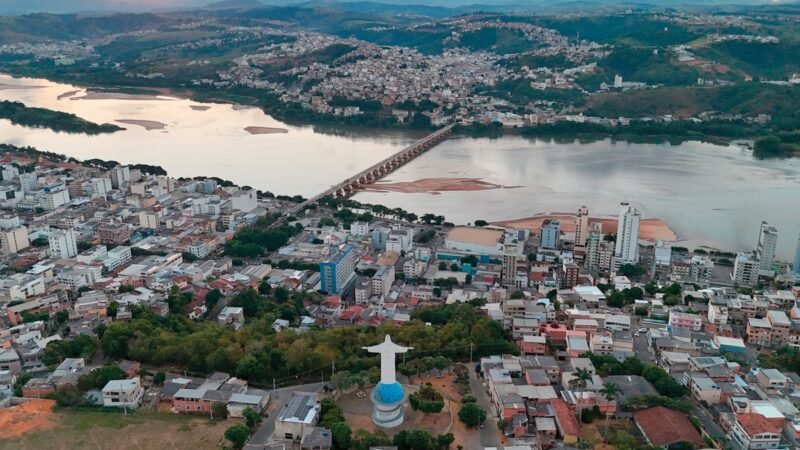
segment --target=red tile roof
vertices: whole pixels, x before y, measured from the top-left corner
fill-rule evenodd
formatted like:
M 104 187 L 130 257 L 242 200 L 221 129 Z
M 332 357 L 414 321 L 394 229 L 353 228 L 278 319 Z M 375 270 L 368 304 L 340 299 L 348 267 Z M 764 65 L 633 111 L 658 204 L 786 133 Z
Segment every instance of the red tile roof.
M 744 430 L 745 430 L 751 438 L 755 435 L 763 433 L 771 433 L 780 434 L 781 427 L 780 427 L 769 420 L 763 415 L 755 413 L 744 413 L 736 415 L 736 419 Z
M 561 431 L 562 435 L 566 435 L 577 436 L 579 433 L 579 425 L 575 416 L 572 411 L 564 400 L 559 398 L 554 399 L 549 399 L 557 419 L 557 423 Z
M 652 445 L 659 446 L 666 446 L 680 442 L 687 442 L 699 445 L 704 445 L 703 439 L 691 423 L 685 414 L 661 406 L 657 406 L 647 409 L 638 411 L 634 413 L 634 419 Z

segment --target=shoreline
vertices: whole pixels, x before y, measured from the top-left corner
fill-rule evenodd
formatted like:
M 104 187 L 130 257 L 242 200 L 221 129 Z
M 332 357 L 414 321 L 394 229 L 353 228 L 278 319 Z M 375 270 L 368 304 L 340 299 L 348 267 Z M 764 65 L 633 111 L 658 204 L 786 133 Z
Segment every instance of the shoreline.
M 561 232 L 575 233 L 575 213 L 566 213 L 552 212 L 536 214 L 530 217 L 490 222 L 493 225 L 510 228 L 523 228 L 535 233 L 539 233 L 543 221 L 548 219 L 561 221 Z M 657 218 L 649 218 L 640 220 L 639 239 L 653 242 L 658 241 L 675 242 L 680 241 L 679 237 L 665 221 Z M 615 234 L 618 222 L 617 217 L 606 215 L 589 216 L 589 223 L 600 223 L 602 234 Z
M 279 134 L 284 134 L 289 132 L 289 130 L 285 128 L 272 127 L 254 126 L 249 126 L 244 128 L 244 131 L 248 132 L 251 135 L 256 135 Z
M 519 186 L 506 186 L 485 181 L 479 178 L 425 178 L 407 182 L 379 182 L 362 186 L 359 190 L 365 192 L 386 192 L 409 193 L 424 193 L 436 195 L 442 192 L 490 190 L 499 189 L 511 189 L 521 187 Z
M 134 125 L 142 127 L 147 131 L 156 130 L 164 130 L 167 126 L 166 124 L 161 122 L 149 120 L 123 119 L 116 119 L 115 122 L 121 123 L 129 125 Z
M 399 126 L 376 126 L 368 124 L 355 124 L 343 118 L 335 117 L 331 120 L 320 120 L 324 115 L 312 114 L 309 120 L 300 121 L 281 113 L 274 108 L 266 106 L 248 92 L 242 93 L 203 89 L 159 87 L 147 86 L 120 86 L 80 85 L 70 80 L 61 80 L 57 77 L 53 78 L 44 78 L 40 76 L 16 75 L 0 71 L 0 75 L 31 80 L 43 80 L 53 83 L 67 84 L 86 90 L 86 95 L 79 97 L 72 97 L 71 100 L 101 100 L 105 99 L 170 101 L 179 100 L 190 100 L 200 103 L 230 104 L 234 110 L 257 108 L 270 117 L 287 125 L 302 127 L 313 127 L 315 131 L 325 134 L 341 135 L 343 126 L 356 135 L 369 135 L 379 131 L 409 133 L 428 133 L 438 128 L 418 129 Z M 755 139 L 761 135 L 743 136 L 719 136 L 698 131 L 682 135 L 663 132 L 650 134 L 638 133 L 633 130 L 622 130 L 618 133 L 612 128 L 605 130 L 558 130 L 549 125 L 543 125 L 508 128 L 500 126 L 479 124 L 470 126 L 457 126 L 454 130 L 454 136 L 495 139 L 510 136 L 518 136 L 528 139 L 540 139 L 572 141 L 581 140 L 601 141 L 608 139 L 614 142 L 645 143 L 664 143 L 677 144 L 694 141 L 723 145 L 729 145 L 736 141 Z M 23 86 L 22 89 L 42 88 L 47 86 Z M 153 93 L 127 93 L 123 91 L 149 91 Z M 193 105 L 202 108 L 206 105 Z M 564 124 L 563 120 L 555 125 Z

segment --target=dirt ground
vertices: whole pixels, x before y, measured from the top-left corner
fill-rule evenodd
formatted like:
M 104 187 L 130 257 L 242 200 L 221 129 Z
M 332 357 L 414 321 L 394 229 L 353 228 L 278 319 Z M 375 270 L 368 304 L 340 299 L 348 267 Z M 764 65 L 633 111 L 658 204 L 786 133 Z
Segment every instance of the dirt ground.
M 219 448 L 224 440 L 224 432 L 235 420 L 212 422 L 206 418 L 165 413 L 139 412 L 127 415 L 114 412 L 76 411 L 50 411 L 53 402 L 42 400 L 36 402 L 51 402 L 48 404 L 41 403 L 28 406 L 28 410 L 8 412 L 12 409 L 0 410 L 0 450 L 83 449 L 111 450 L 136 449 L 196 449 Z
M 561 231 L 566 232 L 575 232 L 575 214 L 567 213 L 551 213 L 549 214 L 542 214 L 526 218 L 495 222 L 492 223 L 499 226 L 521 228 L 527 229 L 536 234 L 540 233 L 542 223 L 547 219 L 557 219 L 561 221 Z M 678 235 L 661 219 L 650 218 L 640 220 L 639 238 L 645 240 L 658 241 L 656 240 L 671 241 L 678 241 Z M 590 223 L 600 222 L 603 234 L 610 233 L 615 234 L 618 221 L 616 218 L 606 218 L 608 217 L 596 218 L 593 217 L 589 219 Z
M 45 430 L 50 429 L 56 426 L 58 422 L 51 410 L 56 403 L 52 400 L 41 400 L 37 399 L 17 406 L 0 409 L 0 440 L 11 439 L 21 436 L 33 430 Z
M 484 181 L 477 178 L 427 178 L 409 182 L 383 182 L 365 185 L 361 189 L 365 191 L 374 192 L 388 192 L 386 191 L 405 193 L 430 193 L 434 194 L 442 192 L 453 191 L 469 191 L 512 188 L 514 186 L 505 186 Z
M 480 429 L 468 429 L 458 419 L 457 414 L 460 404 L 461 396 L 456 389 L 454 374 L 446 374 L 443 378 L 427 377 L 413 377 L 413 385 L 404 385 L 407 394 L 413 393 L 419 385 L 429 383 L 445 397 L 445 406 L 441 413 L 435 414 L 424 414 L 414 411 L 406 404 L 404 424 L 397 428 L 383 431 L 391 437 L 401 430 L 425 429 L 434 435 L 449 433 L 453 433 L 455 440 L 450 448 L 457 448 L 458 444 L 466 448 L 475 447 L 470 442 L 479 442 L 480 436 Z M 338 403 L 343 410 L 348 423 L 353 430 L 363 429 L 372 431 L 378 428 L 371 422 L 372 404 L 368 397 L 371 391 L 367 390 L 367 398 L 358 398 L 354 393 L 346 395 L 339 399 Z

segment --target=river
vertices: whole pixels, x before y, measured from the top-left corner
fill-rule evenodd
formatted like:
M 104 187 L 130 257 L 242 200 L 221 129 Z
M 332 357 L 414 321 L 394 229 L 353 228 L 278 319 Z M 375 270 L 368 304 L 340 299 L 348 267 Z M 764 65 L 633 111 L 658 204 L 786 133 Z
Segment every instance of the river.
M 390 175 L 382 182 L 409 182 L 431 178 L 474 178 L 508 188 L 431 193 L 363 192 L 356 195 L 356 200 L 403 208 L 420 214 L 434 212 L 455 223 L 515 219 L 545 212 L 573 212 L 581 205 L 588 205 L 592 214 L 614 214 L 620 201 L 628 201 L 639 207 L 645 217 L 657 217 L 669 224 L 687 245 L 707 245 L 725 249 L 750 250 L 756 245 L 760 221 L 765 220 L 779 229 L 778 256 L 786 260 L 792 258 L 800 229 L 800 160 L 755 160 L 750 150 L 737 145 L 718 145 L 698 142 L 645 144 L 601 140 L 594 142 L 559 142 L 510 136 L 497 139 L 456 137 L 446 141 Z M 80 88 L 38 79 L 17 79 L 0 75 L 0 98 L 72 113 L 97 123 L 138 120 L 164 123 L 164 129 L 150 129 L 128 122 L 125 131 L 97 136 L 55 133 L 48 130 L 23 128 L 0 119 L 1 142 L 53 151 L 83 159 L 94 158 L 161 165 L 173 176 L 211 175 L 272 192 L 310 196 L 380 160 L 414 140 L 413 135 L 384 132 L 377 136 L 324 134 L 309 127 L 288 126 L 255 109 L 205 103 L 169 97 L 95 98 Z M 245 127 L 264 127 L 288 130 L 284 133 L 252 135 Z

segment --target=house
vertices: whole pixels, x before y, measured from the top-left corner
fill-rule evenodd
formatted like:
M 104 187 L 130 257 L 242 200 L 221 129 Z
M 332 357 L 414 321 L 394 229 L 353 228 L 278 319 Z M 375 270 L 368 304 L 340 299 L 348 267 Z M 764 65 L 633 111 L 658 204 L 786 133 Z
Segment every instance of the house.
M 102 388 L 103 404 L 107 407 L 120 407 L 137 408 L 141 405 L 144 391 L 138 376 L 131 379 L 119 380 L 111 380 Z
M 782 427 L 772 422 L 762 415 L 755 413 L 744 413 L 736 415 L 731 431 L 732 440 L 738 444 L 741 449 L 760 449 L 775 448 L 779 447 L 782 429 Z
M 705 374 L 701 373 L 685 373 L 685 379 L 688 379 L 688 386 L 692 397 L 701 402 L 705 402 L 709 404 L 720 404 L 722 389 L 716 382 Z
M 705 445 L 704 441 L 685 414 L 660 406 L 633 412 L 635 423 L 649 445 L 665 447 L 682 442 L 687 442 L 699 447 Z
M 332 434 L 327 428 L 315 427 L 302 437 L 300 445 L 301 450 L 330 450 L 332 446 Z
M 756 380 L 759 386 L 765 389 L 770 389 L 785 388 L 788 382 L 788 378 L 776 369 L 760 369 L 756 375 Z
M 289 439 L 300 438 L 309 432 L 309 430 L 315 426 L 319 418 L 320 410 L 320 406 L 317 402 L 317 397 L 315 393 L 299 392 L 294 392 L 289 400 L 280 412 L 275 423 L 275 430 L 273 436 L 280 438 Z
M 123 360 L 118 363 L 118 365 L 126 374 L 129 379 L 138 376 L 141 368 L 141 363 L 134 361 L 127 360 Z
M 228 413 L 230 417 L 243 417 L 243 410 L 249 407 L 261 414 L 265 410 L 271 396 L 267 392 L 255 389 L 249 389 L 244 393 L 233 393 L 228 400 L 227 407 Z
M 562 399 L 555 398 L 557 399 L 551 399 L 550 402 L 555 414 L 554 418 L 558 431 L 562 438 L 565 444 L 569 445 L 577 443 L 580 431 L 579 425 L 574 413 L 570 409 L 566 402 Z
M 520 348 L 523 354 L 528 355 L 544 355 L 546 352 L 546 339 L 544 336 L 540 336 L 524 335 L 519 342 Z
M 244 323 L 244 316 L 243 307 L 237 307 L 225 306 L 222 310 L 218 316 L 218 322 L 222 325 L 231 325 L 235 330 L 241 329 Z

